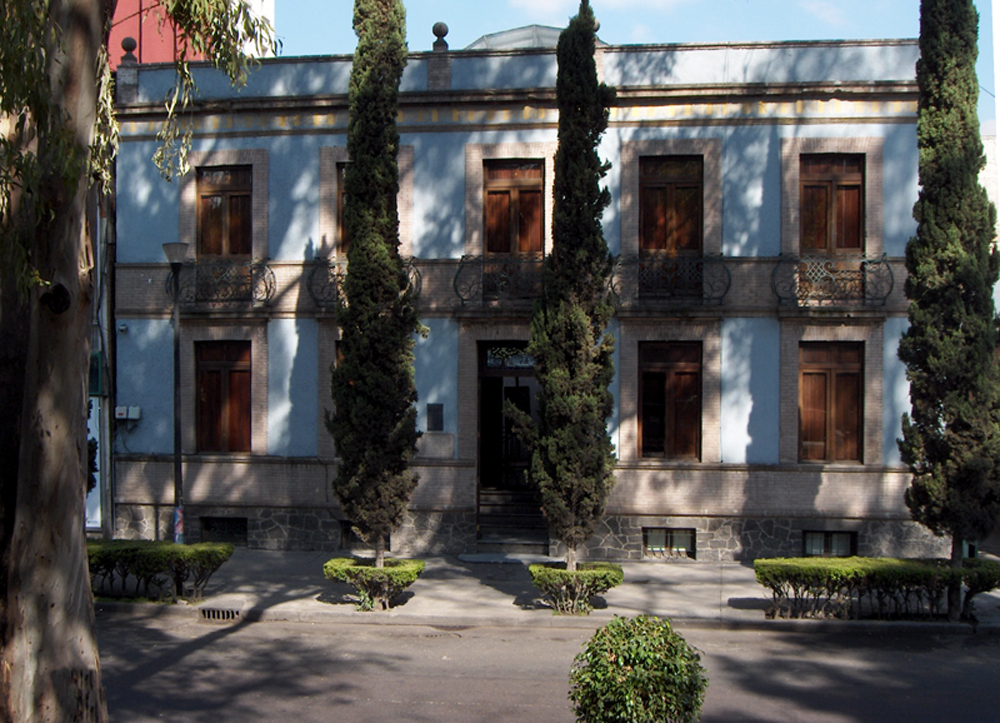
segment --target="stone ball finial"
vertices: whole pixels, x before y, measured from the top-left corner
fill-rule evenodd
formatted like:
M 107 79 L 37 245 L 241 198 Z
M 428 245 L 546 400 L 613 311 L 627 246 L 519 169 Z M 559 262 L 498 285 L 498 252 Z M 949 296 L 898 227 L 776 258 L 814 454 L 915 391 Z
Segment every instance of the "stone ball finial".
M 433 25 L 432 31 L 437 38 L 433 45 L 433 49 L 437 52 L 445 52 L 448 48 L 448 43 L 444 38 L 450 30 L 444 22 L 438 22 Z
M 137 42 L 132 36 L 127 36 L 122 40 L 121 45 L 122 49 L 127 53 L 133 52 L 137 47 Z
M 599 31 L 600 29 L 600 21 L 595 17 L 594 25 L 594 29 L 595 33 Z

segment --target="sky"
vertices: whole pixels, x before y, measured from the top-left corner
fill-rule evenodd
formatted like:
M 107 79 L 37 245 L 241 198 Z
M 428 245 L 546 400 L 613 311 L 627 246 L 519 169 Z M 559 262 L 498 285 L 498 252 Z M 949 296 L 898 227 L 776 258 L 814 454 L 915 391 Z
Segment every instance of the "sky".
M 919 30 L 919 0 L 590 0 L 600 24 L 599 37 L 609 44 L 838 39 L 917 38 Z M 564 27 L 579 6 L 579 0 L 406 0 L 408 45 L 411 51 L 429 51 L 435 39 L 431 27 L 440 20 L 450 26 L 446 39 L 452 49 L 462 49 L 484 35 L 530 24 Z M 282 45 L 281 56 L 351 54 L 357 41 L 351 26 L 353 0 L 275 0 L 275 32 Z M 991 0 L 974 0 L 980 15 L 980 53 L 978 72 L 981 87 L 980 120 L 984 122 L 995 120 Z

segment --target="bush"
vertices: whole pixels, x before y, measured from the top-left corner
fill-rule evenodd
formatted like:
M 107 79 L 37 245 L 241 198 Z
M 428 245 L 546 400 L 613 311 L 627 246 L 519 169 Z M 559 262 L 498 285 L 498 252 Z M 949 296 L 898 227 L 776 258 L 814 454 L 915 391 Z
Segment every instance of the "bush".
M 565 569 L 565 563 L 538 563 L 529 566 L 529 572 L 533 583 L 544 595 L 557 612 L 563 614 L 588 614 L 592 609 L 591 598 L 623 583 L 624 577 L 621 565 L 604 562 L 579 563 L 577 571 L 570 572 Z
M 173 580 L 173 594 L 177 597 L 184 597 L 186 582 L 191 579 L 193 597 L 200 598 L 210 578 L 234 553 L 234 545 L 226 543 L 209 543 L 179 544 L 163 541 L 125 540 L 88 541 L 88 557 L 93 591 L 99 594 L 106 584 L 114 593 L 116 582 L 120 582 L 121 594 L 125 593 L 130 578 L 134 578 L 136 595 L 151 596 L 150 587 L 158 588 L 161 595 L 167 580 Z
M 569 697 L 573 701 L 578 721 L 589 723 L 686 723 L 698 720 L 708 683 L 698 651 L 689 645 L 681 635 L 673 630 L 669 621 L 652 616 L 642 615 L 635 618 L 616 617 L 595 634 L 576 658 L 570 676 L 571 691 Z
M 346 582 L 354 587 L 358 597 L 357 610 L 371 611 L 377 602 L 382 610 L 387 610 L 391 602 L 416 580 L 423 571 L 425 564 L 423 560 L 385 558 L 385 568 L 374 568 L 374 561 L 356 558 L 334 558 L 324 564 L 324 573 L 327 579 Z
M 754 565 L 757 581 L 772 591 L 772 605 L 768 612 L 768 617 L 790 617 L 891 618 L 938 615 L 942 611 L 944 593 L 956 575 L 960 575 L 967 589 L 962 617 L 970 617 L 973 596 L 1000 586 L 1000 562 L 980 559 L 966 560 L 960 573 L 943 560 L 850 557 L 846 558 L 780 558 L 756 560 Z

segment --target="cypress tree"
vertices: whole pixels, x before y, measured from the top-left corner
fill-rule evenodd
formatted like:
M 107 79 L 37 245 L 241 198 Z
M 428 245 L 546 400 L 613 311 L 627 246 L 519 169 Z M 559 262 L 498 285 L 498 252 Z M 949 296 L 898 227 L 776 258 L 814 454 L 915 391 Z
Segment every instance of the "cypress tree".
M 977 177 L 985 162 L 977 114 L 978 83 L 976 76 L 978 17 L 971 0 L 922 0 L 920 36 L 918 137 L 920 194 L 913 213 L 919 228 L 907 246 L 906 257 L 910 325 L 901 342 L 898 355 L 907 367 L 912 410 L 903 417 L 903 437 L 899 442 L 902 458 L 914 475 L 905 499 L 913 517 L 937 535 L 952 537 L 952 565 L 961 566 L 963 540 L 977 540 L 990 534 L 1000 513 L 1000 387 L 997 370 L 997 330 L 992 292 L 1000 266 L 993 244 L 996 213 Z M 959 617 L 961 589 L 957 583 L 949 592 L 949 618 Z
M 559 108 L 558 147 L 555 159 L 553 248 L 544 265 L 544 294 L 533 314 L 528 350 L 534 359 L 539 386 L 537 426 L 527 427 L 528 420 L 520 415 L 522 433 L 533 452 L 527 478 L 540 490 L 543 511 L 554 534 L 567 546 L 567 570 L 576 570 L 576 550 L 592 535 L 603 513 L 608 495 L 614 483 L 614 455 L 606 424 L 614 404 L 608 388 L 613 376 L 614 338 L 605 332 L 613 310 L 608 297 L 607 282 L 613 263 L 603 236 L 601 217 L 610 200 L 610 193 L 599 184 L 609 168 L 599 157 L 596 149 L 607 126 L 614 91 L 598 81 L 595 62 L 596 20 L 587 0 L 582 0 L 579 11 L 558 40 L 557 100 Z
M 399 225 L 397 209 L 399 136 L 396 126 L 399 82 L 406 62 L 405 13 L 401 0 L 355 0 L 353 24 L 358 37 L 349 84 L 348 166 L 345 173 L 345 223 L 350 240 L 348 266 L 338 318 L 341 329 L 338 362 L 332 372 L 332 396 L 336 410 L 327 416 L 327 425 L 335 441 L 340 462 L 334 487 L 343 510 L 361 538 L 375 545 L 377 567 L 383 567 L 387 537 L 400 523 L 418 479 L 408 466 L 416 450 L 416 393 L 413 372 L 413 333 L 421 331 L 407 272 L 399 254 Z

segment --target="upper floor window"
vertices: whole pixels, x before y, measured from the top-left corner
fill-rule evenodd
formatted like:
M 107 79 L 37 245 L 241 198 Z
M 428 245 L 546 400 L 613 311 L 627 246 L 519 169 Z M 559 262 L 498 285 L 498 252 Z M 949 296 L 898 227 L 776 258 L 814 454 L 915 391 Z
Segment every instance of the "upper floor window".
M 864 178 L 865 156 L 860 154 L 818 153 L 800 155 L 800 211 L 801 225 L 800 246 L 802 253 L 837 253 L 862 252 L 864 235 Z
M 799 348 L 799 459 L 805 461 L 862 461 L 862 404 L 864 343 L 858 342 L 801 342 Z
M 251 341 L 204 341 L 195 343 L 196 367 L 196 424 L 197 448 L 199 452 L 249 452 L 251 448 Z
M 484 217 L 486 254 L 541 255 L 543 248 L 543 227 L 544 189 L 543 162 L 539 160 L 485 160 L 484 165 Z
M 639 391 L 640 405 L 639 432 L 641 457 L 662 457 L 670 459 L 701 459 L 702 386 L 702 342 L 645 342 L 639 344 Z
M 252 166 L 247 165 L 198 168 L 196 173 L 197 195 L 197 247 L 199 256 L 241 256 L 248 257 L 252 255 Z
M 703 218 L 703 157 L 694 155 L 640 157 L 639 162 L 639 181 L 640 215 L 639 244 L 641 252 L 665 252 L 669 254 L 700 254 L 702 250 Z

